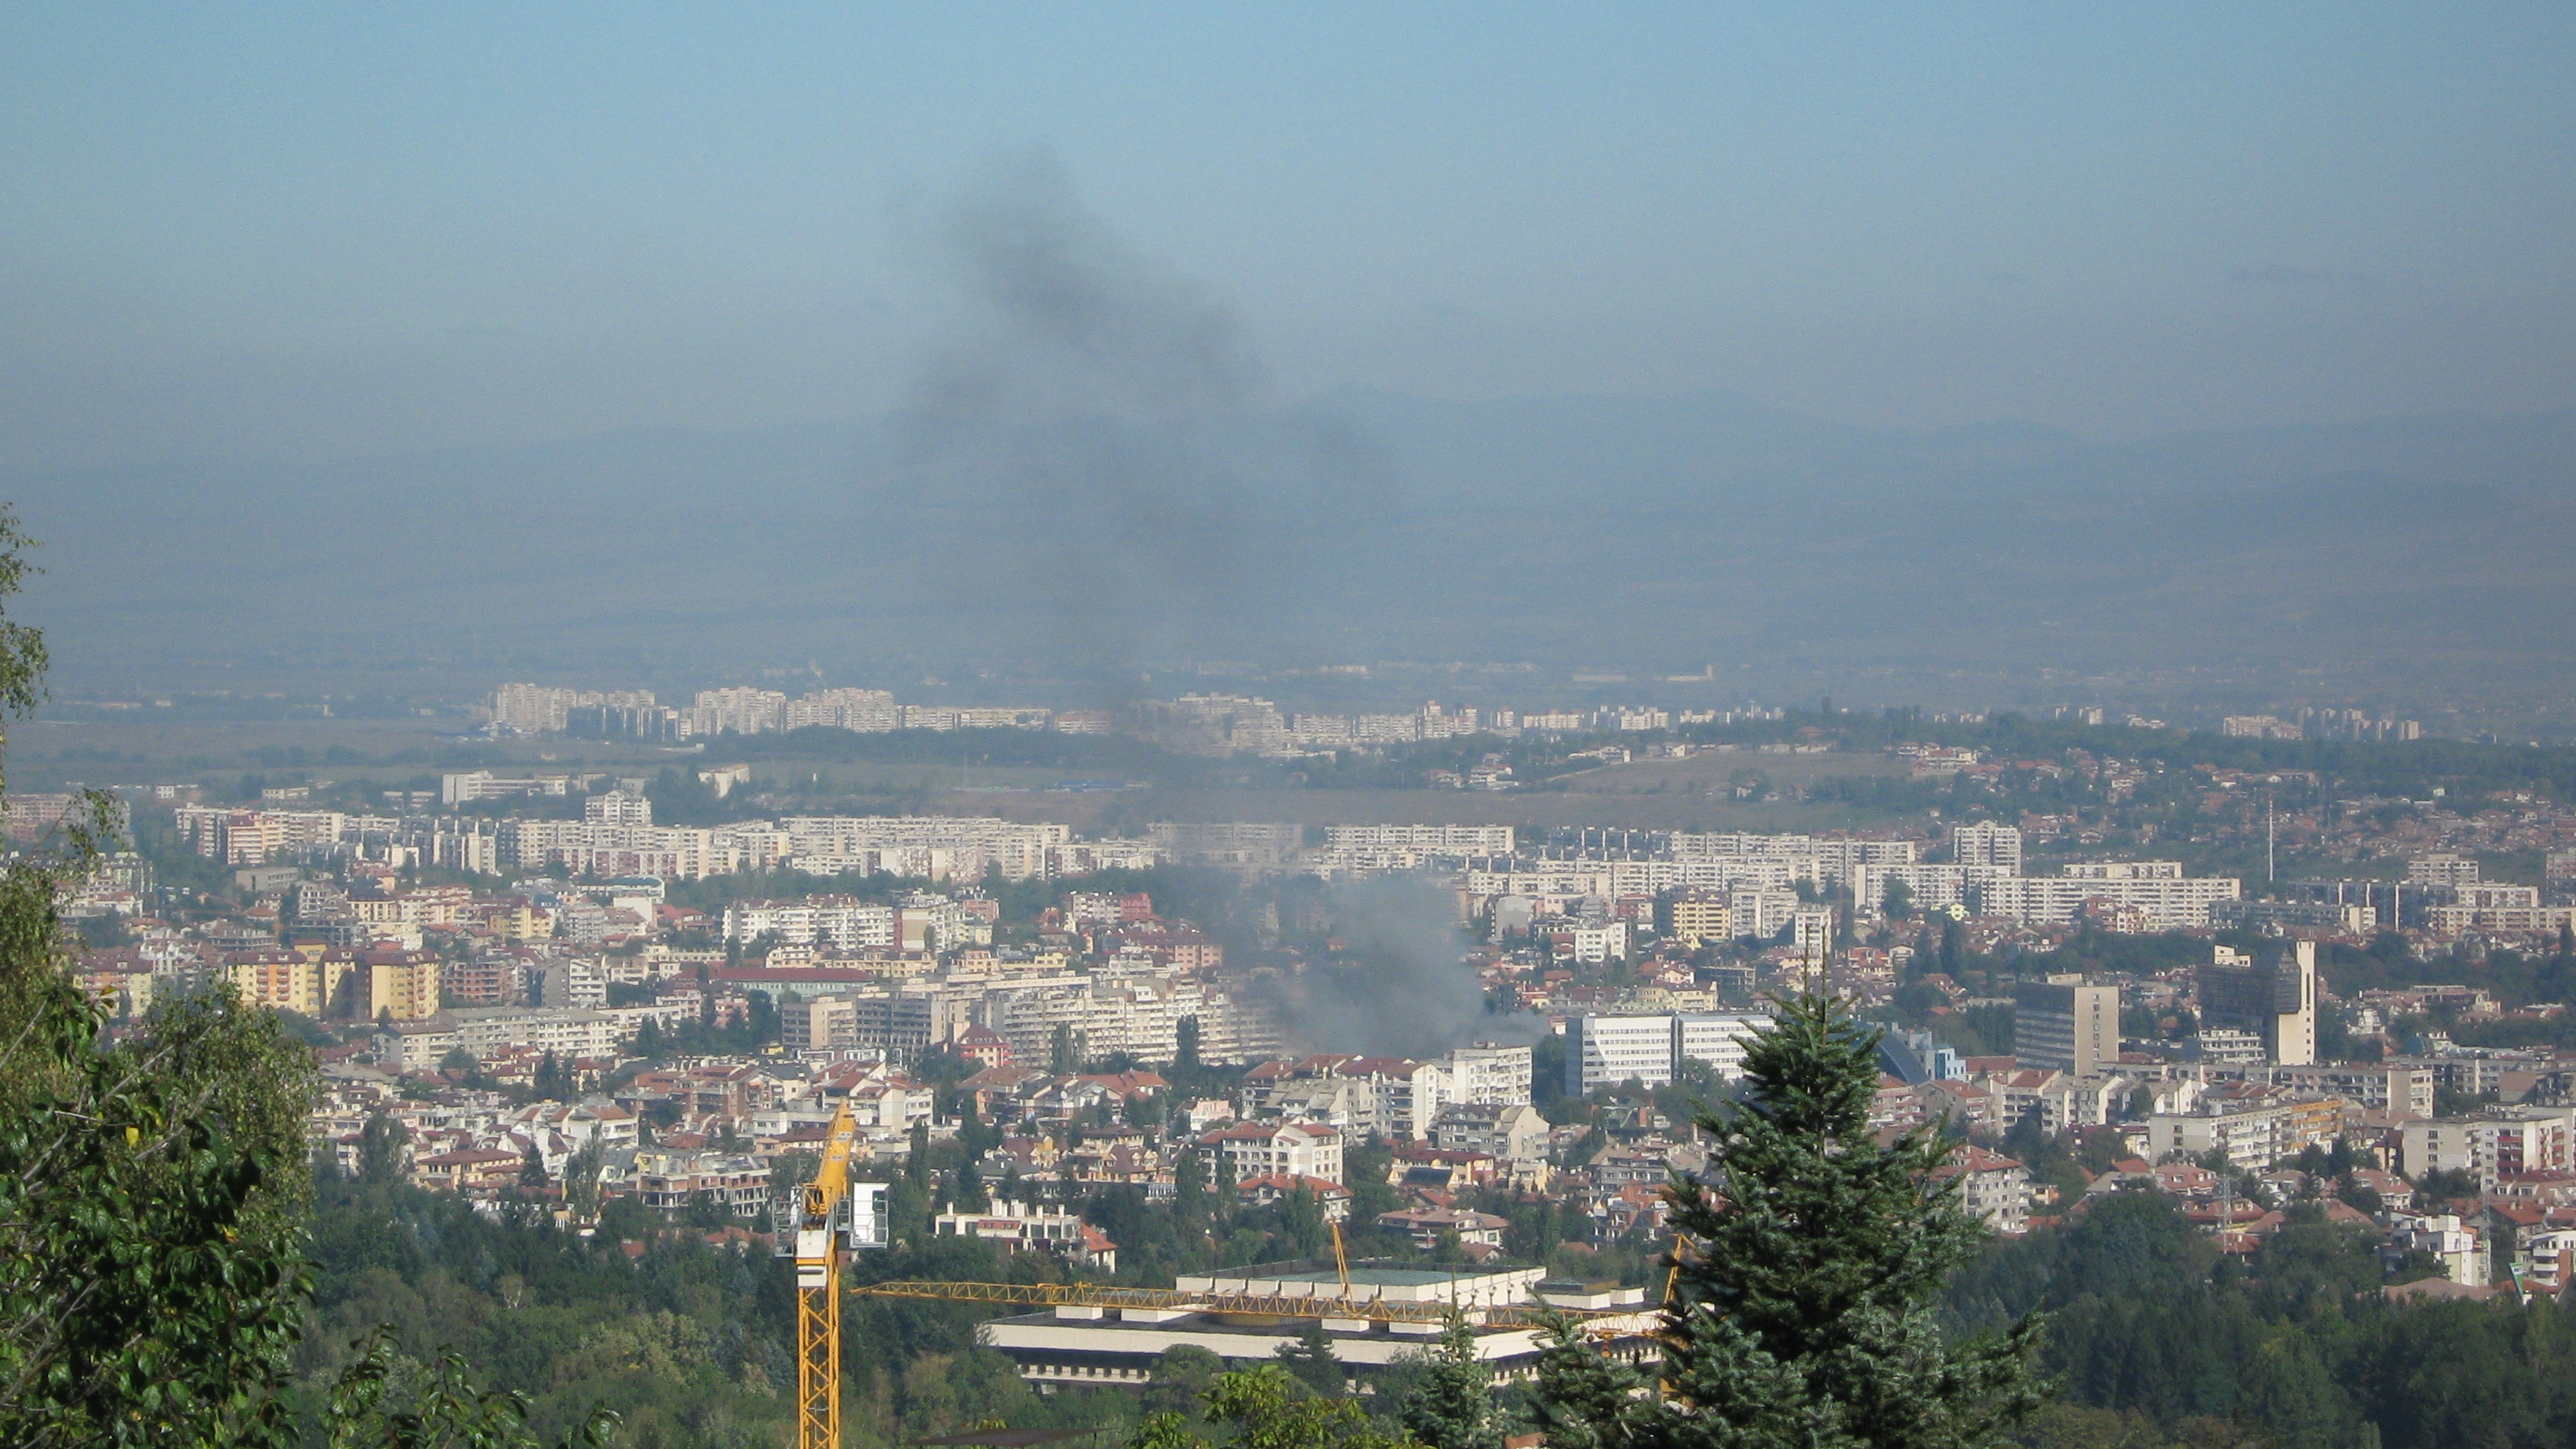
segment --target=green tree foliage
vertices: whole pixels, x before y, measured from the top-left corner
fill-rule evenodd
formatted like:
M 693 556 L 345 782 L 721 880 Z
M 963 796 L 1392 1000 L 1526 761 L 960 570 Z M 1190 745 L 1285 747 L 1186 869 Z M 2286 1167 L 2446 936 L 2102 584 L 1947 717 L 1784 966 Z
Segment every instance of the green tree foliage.
M 1320 1321 L 1310 1320 L 1304 1332 L 1297 1341 L 1280 1345 L 1276 1354 L 1283 1372 L 1318 1395 L 1337 1396 L 1346 1391 L 1347 1371 L 1336 1356 L 1331 1342 Z
M 1176 1413 L 1187 1419 L 1198 1418 L 1206 1393 L 1225 1370 L 1223 1360 L 1208 1349 L 1183 1343 L 1165 1351 L 1155 1360 L 1151 1383 L 1142 1396 L 1142 1407 L 1149 1413 Z
M 2167 1198 L 2136 1190 L 2096 1200 L 2078 1220 L 1994 1248 L 1950 1287 L 1950 1309 L 1964 1323 L 1992 1322 L 2037 1306 L 2053 1315 L 2043 1363 L 2063 1384 L 2063 1403 L 2035 1428 L 2064 1433 L 2070 1445 L 2134 1429 L 2139 1444 L 2259 1442 L 2280 1449 L 2336 1449 L 2367 1441 L 2398 1449 L 2474 1444 L 2520 1449 L 2576 1442 L 2576 1315 L 2550 1302 L 2399 1304 L 2384 1300 L 2379 1246 L 2368 1229 L 2326 1222 L 2321 1207 L 2301 1203 L 2249 1262 L 2221 1256 Z
M 424 1373 L 396 1350 L 391 1329 L 380 1328 L 364 1343 L 359 1355 L 330 1390 L 327 1434 L 331 1449 L 534 1449 L 539 1442 L 526 1429 L 530 1400 L 516 1391 L 477 1391 L 463 1357 L 452 1352 L 441 1354 L 435 1367 Z M 605 1446 L 610 1440 L 618 1419 L 613 1412 L 597 1408 L 563 1446 Z
M 1641 1377 L 1625 1363 L 1606 1356 L 1584 1338 L 1576 1320 L 1559 1315 L 1550 1323 L 1541 1357 L 1533 1412 L 1552 1449 L 1625 1449 L 1633 1440 L 1646 1407 L 1639 1396 Z
M 1875 1038 L 1833 998 L 1811 995 L 1779 1003 L 1774 1027 L 1747 1048 L 1747 1097 L 1729 1117 L 1704 1116 L 1700 1126 L 1716 1138 L 1710 1181 L 1674 1182 L 1679 1268 L 1666 1314 L 1662 1401 L 1626 1428 L 1632 1442 L 1681 1446 L 1968 1446 L 1994 1443 L 2041 1402 L 2028 1362 L 2039 1332 L 2036 1316 L 2025 1316 L 1999 1333 L 1954 1340 L 1942 1332 L 1936 1306 L 1948 1274 L 1977 1255 L 1983 1232 L 1958 1206 L 1955 1187 L 1934 1176 L 1947 1144 L 1921 1131 L 1882 1149 L 1866 1124 L 1876 1079 Z
M 1492 1396 L 1486 1367 L 1477 1355 L 1474 1334 L 1462 1315 L 1453 1310 L 1437 1346 L 1426 1352 L 1401 1354 L 1377 1387 L 1381 1396 L 1392 1394 L 1397 1403 L 1397 1418 L 1411 1438 L 1434 1449 L 1502 1449 L 1508 1422 Z
M 106 799 L 91 795 L 81 818 L 47 848 L 0 865 L 0 1442 L 12 1445 L 291 1445 L 299 1438 L 287 1391 L 314 1281 L 308 1216 L 316 1182 L 302 1135 L 315 1081 L 310 1051 L 268 1011 L 245 1008 L 229 987 L 166 999 L 122 1041 L 101 1045 L 102 1010 L 71 987 L 56 904 L 62 887 L 90 866 L 111 822 Z M 332 1444 L 517 1446 L 518 1401 L 471 1394 L 456 1363 L 425 1377 L 405 1409 L 386 1407 L 394 1360 L 372 1354 L 332 1391 L 321 1429 Z M 0 709 L 23 709 L 37 699 L 43 642 L 26 627 L 0 621 Z M 400 1170 L 400 1131 L 380 1117 L 367 1128 L 362 1159 L 378 1193 Z M 14 591 L 25 570 L 13 521 L 0 509 L 0 598 Z
M 1219 1376 L 1205 1395 L 1208 1419 L 1232 1428 L 1230 1443 L 1238 1449 L 1396 1449 L 1405 1442 L 1374 1429 L 1365 1410 L 1354 1400 L 1306 1395 L 1292 1374 L 1277 1366 L 1265 1365 Z M 1130 1443 L 1130 1449 L 1209 1449 L 1209 1442 L 1195 1433 L 1184 1415 L 1167 1410 L 1147 1417 Z
M 268 1013 L 243 1010 L 227 988 L 162 1004 L 125 1041 L 101 1050 L 102 1005 L 82 998 L 66 977 L 66 933 L 55 906 L 63 887 L 90 868 L 113 826 L 110 802 L 94 794 L 59 838 L 0 867 L 0 1441 L 14 1445 L 281 1442 L 287 1423 L 274 1391 L 283 1383 L 307 1282 L 301 1219 L 310 1179 L 301 1126 L 313 1085 L 310 1055 Z M 23 712 L 40 698 L 45 645 L 34 629 L 0 620 L 0 711 Z M 13 517 L 0 508 L 0 599 L 15 593 L 29 569 Z

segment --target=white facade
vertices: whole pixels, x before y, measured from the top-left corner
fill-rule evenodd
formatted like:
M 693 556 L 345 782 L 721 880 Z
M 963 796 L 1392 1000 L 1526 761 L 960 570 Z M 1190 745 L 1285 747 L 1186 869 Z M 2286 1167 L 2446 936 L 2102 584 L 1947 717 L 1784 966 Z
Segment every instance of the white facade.
M 1684 1061 L 1701 1061 L 1723 1079 L 1741 1076 L 1745 1043 L 1772 1025 L 1767 1014 L 1744 1012 L 1680 1014 L 1588 1015 L 1567 1021 L 1567 1090 L 1578 1096 L 1635 1079 L 1650 1087 L 1670 1082 Z

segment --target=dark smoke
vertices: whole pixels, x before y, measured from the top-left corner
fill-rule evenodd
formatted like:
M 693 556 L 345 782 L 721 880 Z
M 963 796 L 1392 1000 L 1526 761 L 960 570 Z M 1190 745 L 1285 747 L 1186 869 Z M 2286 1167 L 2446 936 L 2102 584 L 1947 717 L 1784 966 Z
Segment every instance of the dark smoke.
M 1366 487 L 1369 454 L 1330 418 L 1260 411 L 1264 373 L 1231 309 L 1167 267 L 1137 253 L 1084 208 L 1052 157 L 1029 153 L 989 167 L 922 228 L 917 251 L 957 307 L 952 329 L 924 355 L 899 431 L 902 484 L 943 516 L 935 551 L 962 615 L 984 645 L 1035 645 L 1103 683 L 1131 680 L 1139 661 L 1297 650 L 1309 601 L 1321 598 L 1337 570 L 1317 543 L 1329 533 L 1365 528 L 1385 490 Z
M 1489 1014 L 1475 972 L 1464 962 L 1450 897 L 1420 876 L 1389 876 L 1334 886 L 1325 895 L 1334 935 L 1344 943 L 1340 965 L 1319 960 L 1291 983 L 1284 1001 L 1292 1036 L 1303 1049 L 1428 1058 L 1476 1040 L 1531 1041 L 1544 1024 L 1528 1014 Z

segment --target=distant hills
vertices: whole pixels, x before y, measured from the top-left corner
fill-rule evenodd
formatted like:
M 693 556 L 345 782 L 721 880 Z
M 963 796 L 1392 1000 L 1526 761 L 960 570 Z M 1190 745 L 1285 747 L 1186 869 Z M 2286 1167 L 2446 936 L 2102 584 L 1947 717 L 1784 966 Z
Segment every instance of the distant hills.
M 0 482 L 46 550 L 28 616 L 50 629 L 67 670 L 163 679 L 236 661 L 492 672 L 687 673 L 814 658 L 839 671 L 904 658 L 1231 658 L 1313 663 L 1393 658 L 1515 659 L 1660 671 L 1719 661 L 2149 668 L 2328 661 L 2512 678 L 2566 664 L 2576 637 L 2576 413 L 2502 418 L 2444 415 L 2099 444 L 2015 422 L 1923 432 L 1874 431 L 1785 414 L 1723 392 L 1662 399 L 1543 397 L 1452 404 L 1371 392 L 1267 417 L 1126 420 L 994 431 L 911 417 L 731 433 L 642 430 L 541 446 L 372 458 L 318 468 L 174 462 Z

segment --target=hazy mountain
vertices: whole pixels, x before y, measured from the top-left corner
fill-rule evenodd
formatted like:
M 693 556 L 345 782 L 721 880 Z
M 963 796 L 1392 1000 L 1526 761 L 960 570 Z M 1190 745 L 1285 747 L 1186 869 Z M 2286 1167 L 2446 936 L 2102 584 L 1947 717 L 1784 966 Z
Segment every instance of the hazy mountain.
M 2576 601 L 2561 560 L 2576 524 L 2576 415 L 2406 418 L 2104 444 L 2013 422 L 1927 432 L 1871 431 L 1785 414 L 1726 393 L 1662 399 L 1541 397 L 1466 404 L 1360 393 L 1223 429 L 1136 421 L 972 437 L 905 419 L 736 433 L 636 431 L 540 447 L 373 458 L 320 469 L 192 462 L 16 479 L 6 484 L 50 571 L 30 603 L 76 680 L 88 669 L 153 677 L 264 657 L 341 664 L 709 669 L 814 657 L 839 668 L 896 657 L 1258 657 L 1282 662 L 1421 657 L 1670 666 L 1776 658 L 2072 665 L 2337 660 L 2551 663 L 2567 657 Z

